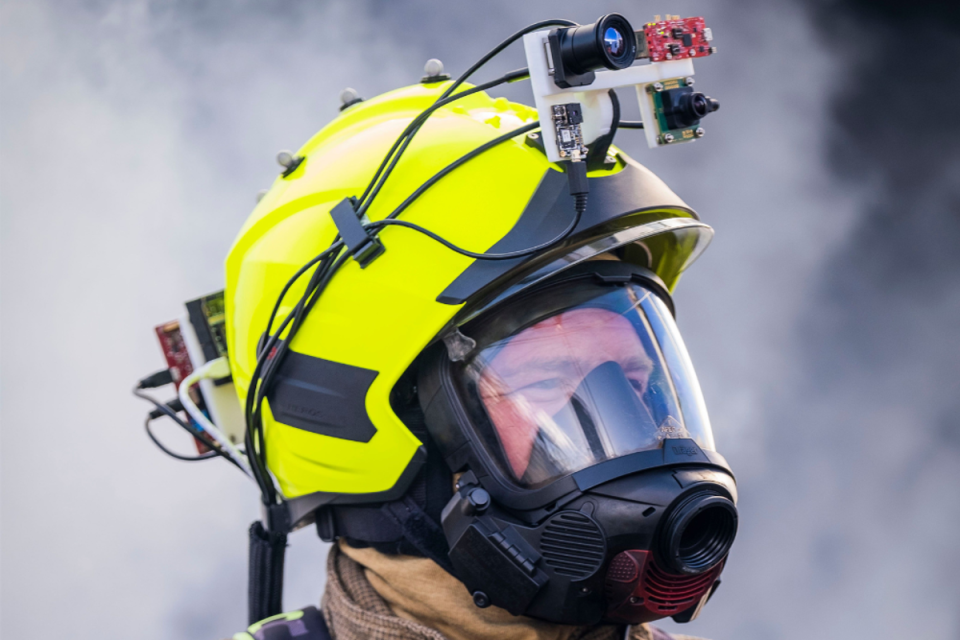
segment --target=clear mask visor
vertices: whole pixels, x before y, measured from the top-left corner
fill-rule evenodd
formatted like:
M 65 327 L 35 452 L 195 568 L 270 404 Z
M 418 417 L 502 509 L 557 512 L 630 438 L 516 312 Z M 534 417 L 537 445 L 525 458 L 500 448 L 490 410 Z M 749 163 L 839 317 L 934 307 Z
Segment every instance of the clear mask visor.
M 506 475 L 525 487 L 539 487 L 555 479 L 603 461 L 639 451 L 659 448 L 667 438 L 693 438 L 703 449 L 714 450 L 713 437 L 696 375 L 670 311 L 656 293 L 634 283 L 621 286 L 586 285 L 597 293 L 578 305 L 548 314 L 509 336 L 482 346 L 463 371 L 474 420 Z M 531 315 L 531 307 L 524 308 L 524 315 Z

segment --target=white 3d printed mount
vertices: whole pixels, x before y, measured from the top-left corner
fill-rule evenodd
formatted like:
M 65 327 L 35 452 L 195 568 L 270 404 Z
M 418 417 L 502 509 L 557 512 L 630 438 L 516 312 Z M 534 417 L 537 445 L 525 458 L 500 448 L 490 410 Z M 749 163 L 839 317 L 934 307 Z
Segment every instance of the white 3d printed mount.
M 569 159 L 560 157 L 553 120 L 553 106 L 575 102 L 581 104 L 583 120 L 582 126 L 583 140 L 587 145 L 609 132 L 613 116 L 613 107 L 608 91 L 615 88 L 635 87 L 648 146 L 654 148 L 660 145 L 660 127 L 654 111 L 654 102 L 646 87 L 672 79 L 693 77 L 694 69 L 692 58 L 639 64 L 617 71 L 607 70 L 597 71 L 595 80 L 588 86 L 561 88 L 554 83 L 553 67 L 548 40 L 549 29 L 526 34 L 523 40 L 532 89 L 541 124 L 541 133 L 547 158 L 554 163 Z

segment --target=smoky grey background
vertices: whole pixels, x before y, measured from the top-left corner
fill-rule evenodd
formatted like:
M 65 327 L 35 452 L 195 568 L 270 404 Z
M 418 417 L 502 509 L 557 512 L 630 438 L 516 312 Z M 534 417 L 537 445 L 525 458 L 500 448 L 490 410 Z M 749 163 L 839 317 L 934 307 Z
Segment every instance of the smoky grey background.
M 337 92 L 350 85 L 368 97 L 418 80 L 425 59 L 438 56 L 456 74 L 511 32 L 536 20 L 560 16 L 585 23 L 614 10 L 639 23 L 657 13 L 704 14 L 713 27 L 720 54 L 697 64 L 698 87 L 722 101 L 703 142 L 650 152 L 635 133 L 621 132 L 616 142 L 662 177 L 718 231 L 714 244 L 682 280 L 676 295 L 680 323 L 700 376 L 720 448 L 738 474 L 742 526 L 720 589 L 697 622 L 664 627 L 720 640 L 892 638 L 960 639 L 960 248 L 960 121 L 956 117 L 960 22 L 955 2 L 593 2 L 291 2 L 242 0 L 234 3 L 4 1 L 0 7 L 0 154 L 2 497 L 0 634 L 5 638 L 222 638 L 244 627 L 247 526 L 257 515 L 255 491 L 241 475 L 223 463 L 185 464 L 168 459 L 150 444 L 141 428 L 145 406 L 128 394 L 135 380 L 163 365 L 151 327 L 179 315 L 182 301 L 222 288 L 222 260 L 260 190 L 276 177 L 275 151 L 298 146 L 337 114 Z M 285 599 L 288 609 L 316 603 L 323 589 L 325 548 L 310 528 L 291 536 Z M 525 65 L 517 47 L 481 74 L 485 77 Z M 530 102 L 522 82 L 502 94 Z M 173 444 L 189 445 L 165 429 Z

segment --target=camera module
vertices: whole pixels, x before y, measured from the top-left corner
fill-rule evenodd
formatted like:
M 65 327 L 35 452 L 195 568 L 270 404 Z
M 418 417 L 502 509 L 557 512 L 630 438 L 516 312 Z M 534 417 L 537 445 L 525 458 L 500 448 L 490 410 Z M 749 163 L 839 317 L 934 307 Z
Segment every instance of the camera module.
M 613 13 L 603 17 L 593 24 L 555 30 L 549 34 L 549 42 L 554 65 L 554 80 L 557 85 L 563 88 L 589 85 L 595 80 L 595 71 L 601 69 L 619 70 L 631 66 L 635 60 L 637 51 L 636 36 L 632 26 L 623 16 Z

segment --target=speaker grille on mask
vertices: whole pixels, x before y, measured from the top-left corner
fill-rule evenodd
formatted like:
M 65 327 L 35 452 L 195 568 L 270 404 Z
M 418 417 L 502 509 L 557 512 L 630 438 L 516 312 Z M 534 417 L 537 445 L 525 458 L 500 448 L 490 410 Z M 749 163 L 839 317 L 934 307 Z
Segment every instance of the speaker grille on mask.
M 645 592 L 649 602 L 647 607 L 669 616 L 694 605 L 712 585 L 722 570 L 722 562 L 711 569 L 698 575 L 686 576 L 671 575 L 660 569 L 654 562 L 649 562 L 645 577 Z
M 548 520 L 544 527 L 540 542 L 540 551 L 547 565 L 553 568 L 556 573 L 575 579 L 580 579 L 590 576 L 600 568 L 605 556 L 605 539 L 598 525 L 584 514 L 574 511 L 565 511 L 556 514 Z

